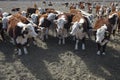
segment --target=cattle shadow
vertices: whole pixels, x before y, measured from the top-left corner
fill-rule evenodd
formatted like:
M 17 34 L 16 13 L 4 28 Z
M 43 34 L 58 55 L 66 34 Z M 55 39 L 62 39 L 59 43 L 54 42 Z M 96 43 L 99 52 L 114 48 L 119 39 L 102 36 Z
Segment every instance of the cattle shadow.
M 3 64 L 10 63 L 12 67 L 13 65 L 11 64 L 16 63 L 14 62 L 21 60 L 19 61 L 23 64 L 18 64 L 19 66 L 24 65 L 24 68 L 22 69 L 27 68 L 33 76 L 34 76 L 36 77 L 32 79 L 36 80 L 37 79 L 43 80 L 47 80 L 50 79 L 48 80 L 53 80 L 51 75 L 47 69 L 46 66 L 43 61 L 45 56 L 46 50 L 43 49 L 35 46 L 34 46 L 32 43 L 30 47 L 28 47 L 28 51 L 29 53 L 28 55 L 24 55 L 24 54 L 20 56 L 19 57 L 16 53 L 15 55 L 14 48 L 14 46 L 10 43 L 9 42 L 5 42 L 1 41 L 0 46 L 0 52 L 1 52 L 0 54 L 3 54 L 5 57 L 6 58 L 2 60 L 0 59 L 1 64 Z M 30 76 L 26 76 L 27 74 L 28 73 L 24 73 L 24 70 L 20 71 L 19 70 L 20 69 L 15 68 L 15 71 L 19 73 L 18 74 L 20 75 L 18 76 L 20 80 L 28 80 L 33 78 Z M 3 80 L 6 78 L 4 76 L 0 76 L 0 79 Z M 23 73 L 25 75 L 23 76 L 22 76 L 19 74 Z M 14 64 L 14 67 L 18 65 L 16 65 Z M 22 73 L 20 73 L 18 72 L 20 72 Z
M 45 80 L 54 80 L 53 76 L 52 75 L 48 69 L 48 67 L 45 62 L 45 61 L 49 63 L 56 62 L 60 63 L 59 62 L 60 58 L 59 55 L 65 53 L 66 51 L 70 51 L 74 53 L 76 55 L 82 59 L 87 66 L 88 70 L 94 75 L 99 78 L 99 77 L 104 79 L 107 80 L 118 80 L 120 79 L 119 74 L 120 76 L 120 55 L 119 51 L 116 50 L 111 47 L 107 46 L 106 50 L 107 54 L 104 56 L 99 56 L 96 54 L 97 50 L 97 46 L 95 42 L 91 40 L 87 40 L 86 43 L 86 50 L 84 51 L 81 50 L 81 46 L 79 43 L 79 50 L 75 51 L 74 49 L 75 41 L 72 41 L 70 37 L 66 39 L 66 44 L 64 45 L 58 45 L 58 38 L 57 38 L 50 36 L 49 35 L 49 39 L 45 40 L 45 42 L 36 45 L 35 47 L 32 43 L 28 48 L 29 54 L 27 55 L 23 55 L 19 57 L 13 57 L 14 50 L 13 45 L 12 45 L 8 43 L 7 44 L 3 43 L 0 44 L 0 51 L 4 53 L 6 58 L 5 62 L 13 62 L 17 59 L 19 58 L 21 62 L 36 78 L 36 79 Z M 42 46 L 44 47 L 41 47 Z
M 96 54 L 97 50 L 97 46 L 94 41 L 90 41 L 92 40 L 86 42 L 88 43 L 85 44 L 88 44 L 86 50 L 87 51 L 81 51 L 81 54 L 80 52 L 74 53 L 77 55 L 82 58 L 83 62 L 84 61 L 88 68 L 91 73 L 96 76 L 103 79 L 108 80 L 120 80 L 120 76 L 119 78 L 120 72 L 120 50 L 118 51 L 114 49 L 111 47 L 107 46 L 106 51 L 106 55 L 103 55 L 99 56 Z
M 30 72 L 36 76 L 36 79 L 45 80 L 54 80 L 53 76 L 51 74 L 48 69 L 48 65 L 45 64 L 45 62 L 52 63 L 57 62 L 55 63 L 59 63 L 60 57 L 59 59 L 59 55 L 69 50 L 71 50 L 71 46 L 70 48 L 68 47 L 69 48 L 65 47 L 68 45 L 58 45 L 58 41 L 57 43 L 58 39 L 57 38 L 50 36 L 49 37 L 48 41 L 47 39 L 41 43 L 41 40 L 38 39 L 37 42 L 37 46 L 34 46 L 31 42 L 31 47 L 30 45 L 28 49 L 29 53 L 28 55 L 24 55 L 20 57 L 20 59 L 23 65 L 29 70 L 30 70 Z

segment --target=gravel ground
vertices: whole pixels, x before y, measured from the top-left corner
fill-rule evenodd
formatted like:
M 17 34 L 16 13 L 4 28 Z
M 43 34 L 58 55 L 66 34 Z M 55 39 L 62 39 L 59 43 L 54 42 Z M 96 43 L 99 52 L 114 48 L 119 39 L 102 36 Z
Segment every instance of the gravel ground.
M 31 44 L 28 48 L 29 54 L 27 55 L 17 56 L 14 52 L 14 46 L 8 42 L 6 42 L 0 41 L 0 80 L 120 80 L 120 35 L 118 34 L 117 33 L 116 39 L 109 42 L 107 46 L 107 54 L 104 56 L 100 56 L 96 55 L 97 48 L 94 40 L 86 40 L 86 50 L 84 51 L 81 50 L 81 44 L 79 44 L 79 50 L 75 51 L 74 48 L 75 43 L 70 36 L 66 40 L 66 44 L 64 45 L 58 45 L 58 39 L 52 36 L 49 36 L 49 39 L 44 42 L 38 39 L 37 40 L 37 44 L 35 47 L 31 42 Z M 37 3 L 38 6 L 43 7 L 48 7 L 41 4 L 41 2 L 32 2 L 34 1 L 28 2 L 26 1 L 22 2 L 18 2 L 12 1 L 14 2 L 3 1 L 5 2 L 0 1 L 0 8 L 1 6 L 4 10 L 5 11 L 10 12 L 10 10 L 14 7 L 19 7 L 23 10 L 26 10 L 27 7 L 32 7 L 34 3 Z M 68 11 L 68 8 L 62 6 L 58 3 L 53 6 L 55 9 L 63 11 Z

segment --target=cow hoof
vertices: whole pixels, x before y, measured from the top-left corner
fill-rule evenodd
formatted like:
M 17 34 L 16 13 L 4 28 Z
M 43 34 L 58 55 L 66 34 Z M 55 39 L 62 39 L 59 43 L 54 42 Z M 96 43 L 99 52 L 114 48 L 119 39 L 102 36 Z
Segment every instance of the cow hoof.
M 21 56 L 22 54 L 23 53 L 18 53 L 18 56 Z
M 97 55 L 100 55 L 100 51 L 99 52 L 98 50 Z
M 106 55 L 106 53 L 104 52 L 101 54 Z
M 24 53 L 26 55 L 29 53 Z
M 31 44 L 27 44 L 27 47 L 31 46 L 29 45 Z
M 34 41 L 33 42 L 33 43 L 36 47 L 37 43 Z

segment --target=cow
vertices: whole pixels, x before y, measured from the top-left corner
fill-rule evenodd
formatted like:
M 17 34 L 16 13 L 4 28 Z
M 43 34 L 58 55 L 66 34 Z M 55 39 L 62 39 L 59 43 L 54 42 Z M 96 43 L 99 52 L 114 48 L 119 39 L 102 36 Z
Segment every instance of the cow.
M 14 16 L 13 16 L 9 19 L 7 31 L 8 34 L 14 42 L 14 44 L 17 49 L 16 48 L 18 55 L 22 55 L 22 53 L 21 49 L 23 48 L 25 54 L 28 54 L 27 48 L 26 47 L 28 43 L 28 41 L 29 39 L 34 37 L 34 39 L 37 35 L 37 33 L 35 31 L 32 23 L 25 23 L 23 19 L 22 18 L 24 17 L 20 18 L 20 15 L 18 18 Z M 27 22 L 29 22 L 28 20 Z
M 35 13 L 37 9 L 35 8 L 27 8 L 27 17 L 30 17 L 31 14 Z
M 95 34 L 97 46 L 97 55 L 105 55 L 106 53 L 105 52 L 107 43 L 109 42 L 111 34 L 112 34 L 112 30 L 113 26 L 112 27 L 111 23 L 108 18 L 100 18 L 96 20 L 95 24 L 93 29 L 95 30 Z
M 80 9 L 84 9 L 85 7 L 85 2 L 79 2 L 79 5 Z
M 115 37 L 116 30 L 118 29 L 118 33 L 120 30 L 120 12 L 115 12 L 111 13 L 108 17 L 108 19 L 112 26 L 112 39 L 116 38 Z
M 88 18 L 82 15 L 82 13 L 79 13 L 77 14 L 73 17 L 72 22 L 73 25 L 72 25 L 70 34 L 76 38 L 75 50 L 78 50 L 78 46 L 79 40 L 82 40 L 82 50 L 85 50 L 85 39 L 87 34 L 90 34 L 88 32 L 90 28 L 90 24 L 88 23 L 90 23 Z
M 68 32 L 70 28 L 73 15 L 68 13 L 66 13 L 62 14 L 58 15 L 58 16 L 57 20 L 54 20 L 55 24 L 57 25 L 56 29 L 58 38 L 59 38 L 58 44 L 61 45 L 61 44 L 65 44 L 65 37 L 69 36 L 68 35 Z
M 2 24 L 1 29 L 1 36 L 4 42 L 5 41 L 6 41 L 5 37 L 5 33 L 7 30 L 9 18 L 11 17 L 11 14 L 7 12 L 3 12 L 2 15 L 2 19 L 1 20 Z
M 104 15 L 107 16 L 111 13 L 111 8 L 109 7 L 108 6 L 105 10 L 105 11 Z
M 42 14 L 38 20 L 39 20 L 38 28 L 39 27 L 41 33 L 40 36 L 41 39 L 44 40 L 44 36 L 45 36 L 47 40 L 48 36 L 48 30 L 51 24 L 51 21 L 47 19 L 48 15 L 49 14 L 43 14 L 43 16 Z

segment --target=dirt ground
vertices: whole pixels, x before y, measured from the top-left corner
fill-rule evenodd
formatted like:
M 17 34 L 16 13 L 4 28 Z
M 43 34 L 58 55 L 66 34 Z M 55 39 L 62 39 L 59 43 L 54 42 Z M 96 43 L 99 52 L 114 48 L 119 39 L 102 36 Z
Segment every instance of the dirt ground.
M 0 41 L 0 80 L 120 80 L 120 34 L 117 34 L 115 40 L 112 40 L 108 43 L 105 56 L 99 56 L 96 54 L 97 50 L 97 47 L 93 38 L 93 40 L 86 39 L 86 50 L 84 51 L 81 50 L 81 42 L 79 45 L 79 50 L 75 51 L 74 49 L 75 41 L 72 40 L 72 37 L 68 37 L 66 40 L 66 44 L 64 45 L 58 45 L 58 38 L 52 37 L 54 36 L 49 36 L 49 39 L 45 40 L 44 42 L 39 39 L 37 39 L 37 44 L 36 46 L 31 43 L 31 44 L 28 48 L 29 54 L 27 55 L 17 56 L 14 51 L 14 47 L 11 43 L 7 42 Z M 25 10 L 27 6 L 28 7 L 33 6 L 33 4 L 34 2 L 0 2 L 0 8 L 1 6 L 4 10 L 9 12 L 11 9 L 12 8 L 17 6 L 18 7 L 22 8 L 22 10 Z M 62 7 L 59 3 L 54 6 L 52 6 L 56 9 L 63 11 L 67 11 L 69 9 L 63 6 Z M 36 2 L 38 5 L 42 7 L 49 7 L 43 5 L 39 2 Z

